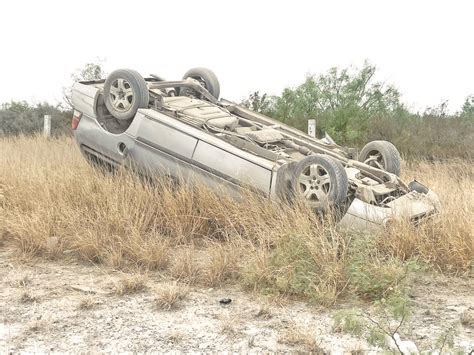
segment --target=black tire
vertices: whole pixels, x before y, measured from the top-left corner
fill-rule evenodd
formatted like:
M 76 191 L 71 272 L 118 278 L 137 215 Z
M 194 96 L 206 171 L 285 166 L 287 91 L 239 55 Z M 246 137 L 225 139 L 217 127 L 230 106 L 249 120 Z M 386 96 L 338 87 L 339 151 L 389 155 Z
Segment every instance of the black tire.
M 374 141 L 370 142 L 364 146 L 359 155 L 359 161 L 364 162 L 371 166 L 383 169 L 400 177 L 401 163 L 401 159 L 400 154 L 398 150 L 391 142 L 385 141 L 379 140 L 381 141 Z
M 291 180 L 294 169 L 296 168 L 297 162 L 293 161 L 294 162 L 289 162 L 281 166 L 278 170 L 275 186 L 275 190 L 279 198 L 283 201 L 287 202 L 291 202 L 293 195 L 291 185 Z
M 205 68 L 193 68 L 184 73 L 183 79 L 191 78 L 195 79 L 200 82 L 203 87 L 213 96 L 218 100 L 220 93 L 220 85 L 217 77 L 214 72 L 209 69 Z M 190 89 L 186 88 L 180 88 L 180 95 L 183 96 L 190 94 Z
M 300 161 L 296 166 L 291 178 L 291 187 L 295 198 L 299 199 L 303 199 L 308 206 L 317 212 L 324 212 L 331 208 L 336 207 L 343 203 L 347 197 L 348 185 L 348 178 L 343 166 L 331 157 L 320 154 L 315 154 L 307 157 Z
M 133 119 L 136 113 L 139 108 L 148 108 L 149 100 L 149 92 L 145 81 L 139 73 L 133 70 L 127 69 L 120 69 L 112 72 L 107 78 L 104 85 L 104 99 L 106 107 L 112 116 L 119 120 L 129 120 Z

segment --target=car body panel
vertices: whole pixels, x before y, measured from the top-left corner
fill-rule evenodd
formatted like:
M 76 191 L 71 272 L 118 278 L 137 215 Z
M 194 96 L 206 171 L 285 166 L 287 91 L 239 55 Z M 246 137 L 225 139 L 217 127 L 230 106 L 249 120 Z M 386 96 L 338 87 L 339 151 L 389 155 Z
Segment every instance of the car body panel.
M 270 190 L 272 171 L 250 161 L 238 155 L 229 152 L 225 150 L 202 141 L 199 141 L 192 160 L 201 165 L 206 166 L 214 171 L 236 180 L 243 184 L 252 186 L 268 194 Z
M 75 83 L 73 86 L 71 96 L 71 100 L 73 103 L 75 109 L 83 114 L 91 118 L 96 118 L 96 111 L 95 111 L 97 99 L 100 92 L 98 89 L 92 86 Z
M 181 156 L 185 158 L 192 159 L 194 150 L 195 150 L 198 143 L 198 139 L 180 130 L 153 119 L 146 115 L 141 121 L 137 134 L 137 140 L 156 147 L 164 151 L 169 151 L 174 153 L 174 155 Z
M 440 209 L 439 200 L 434 192 L 430 190 L 428 200 L 423 194 L 413 191 L 388 204 L 387 208 L 380 207 L 372 205 L 358 199 L 354 199 L 343 217 L 339 223 L 339 227 L 346 230 L 365 231 L 374 231 L 380 229 L 381 226 L 387 226 L 395 220 L 399 220 L 404 219 L 416 223 L 423 218 L 431 216 Z

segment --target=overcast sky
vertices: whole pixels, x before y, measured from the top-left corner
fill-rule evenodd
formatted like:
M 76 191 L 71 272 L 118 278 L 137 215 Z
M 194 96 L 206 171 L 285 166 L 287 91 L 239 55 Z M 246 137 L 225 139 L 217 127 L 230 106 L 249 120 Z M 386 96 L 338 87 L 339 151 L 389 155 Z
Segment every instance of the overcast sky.
M 102 59 L 107 72 L 120 68 L 133 68 L 143 74 L 156 73 L 168 79 L 179 79 L 190 67 L 203 66 L 213 69 L 221 82 L 221 96 L 233 100 L 240 100 L 254 90 L 278 95 L 283 88 L 301 83 L 307 73 L 321 73 L 334 66 L 345 67 L 352 65 L 361 66 L 365 58 L 379 68 L 378 79 L 394 84 L 403 94 L 402 100 L 417 110 L 448 100 L 451 110 L 457 110 L 467 96 L 474 93 L 474 1 L 400 1 L 369 0 L 327 1 L 204 1 L 146 1 L 142 0 L 86 1 L 49 1 L 3 0 L 0 12 L 1 63 L 0 68 L 0 102 L 14 100 L 41 101 L 61 101 L 61 88 L 69 83 L 71 72 L 87 63 Z

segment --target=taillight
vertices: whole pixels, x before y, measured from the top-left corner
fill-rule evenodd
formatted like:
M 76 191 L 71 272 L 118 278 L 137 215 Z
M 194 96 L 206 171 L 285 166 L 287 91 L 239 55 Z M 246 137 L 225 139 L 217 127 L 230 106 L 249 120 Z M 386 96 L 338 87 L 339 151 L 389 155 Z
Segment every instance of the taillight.
M 76 110 L 74 110 L 73 116 L 71 124 L 72 130 L 76 130 L 78 126 L 82 116 L 82 113 Z

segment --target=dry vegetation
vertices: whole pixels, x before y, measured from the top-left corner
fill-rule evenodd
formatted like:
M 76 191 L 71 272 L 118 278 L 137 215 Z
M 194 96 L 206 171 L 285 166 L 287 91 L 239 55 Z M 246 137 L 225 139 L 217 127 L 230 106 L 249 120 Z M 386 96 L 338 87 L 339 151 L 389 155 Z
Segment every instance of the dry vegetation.
M 147 287 L 146 284 L 147 280 L 145 275 L 139 274 L 124 275 L 126 276 L 122 277 L 118 283 L 116 283 L 114 289 L 115 293 L 122 296 L 123 295 L 132 294 L 144 291 Z
M 364 299 L 377 299 L 402 288 L 412 265 L 424 265 L 445 272 L 468 275 L 472 268 L 473 250 L 474 167 L 464 160 L 441 163 L 414 163 L 403 168 L 405 177 L 414 177 L 430 186 L 440 195 L 444 208 L 443 215 L 417 228 L 401 224 L 379 236 L 340 234 L 330 222 L 321 222 L 303 207 L 291 208 L 249 195 L 240 202 L 217 196 L 204 187 L 192 189 L 188 186 L 175 186 L 166 181 L 144 182 L 130 173 L 105 174 L 89 167 L 70 138 L 51 139 L 19 137 L 0 139 L 0 241 L 16 247 L 23 255 L 56 258 L 67 255 L 124 269 L 157 270 L 180 282 L 216 286 L 232 281 L 267 293 L 301 296 L 323 304 L 332 304 L 341 296 L 355 294 Z M 179 292 L 170 288 L 168 293 L 157 295 L 157 304 L 167 307 Z M 123 286 L 123 294 L 145 285 L 141 279 Z
M 325 352 L 320 346 L 320 342 L 317 341 L 315 331 L 311 329 L 307 329 L 301 328 L 295 325 L 291 325 L 293 326 L 281 332 L 278 339 L 279 343 L 287 344 L 287 345 L 299 347 L 304 353 L 317 354 L 325 354 Z
M 174 309 L 179 307 L 179 302 L 185 298 L 188 292 L 188 290 L 186 286 L 178 284 L 177 282 L 169 282 L 171 283 L 166 283 L 155 289 L 155 304 L 158 309 L 169 310 Z
M 93 295 L 87 295 L 83 297 L 79 303 L 77 308 L 80 310 L 89 310 L 93 308 L 97 305 L 97 302 Z

